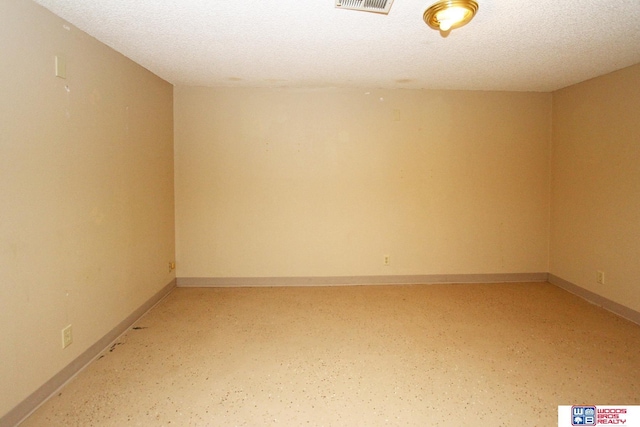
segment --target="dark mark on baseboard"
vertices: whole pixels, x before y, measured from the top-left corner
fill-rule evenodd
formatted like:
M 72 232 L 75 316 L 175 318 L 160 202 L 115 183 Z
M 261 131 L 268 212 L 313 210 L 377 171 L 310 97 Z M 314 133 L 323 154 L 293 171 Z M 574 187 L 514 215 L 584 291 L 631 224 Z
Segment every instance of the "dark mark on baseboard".
M 148 327 L 143 327 L 137 326 L 132 328 L 134 330 L 148 329 L 146 328 Z

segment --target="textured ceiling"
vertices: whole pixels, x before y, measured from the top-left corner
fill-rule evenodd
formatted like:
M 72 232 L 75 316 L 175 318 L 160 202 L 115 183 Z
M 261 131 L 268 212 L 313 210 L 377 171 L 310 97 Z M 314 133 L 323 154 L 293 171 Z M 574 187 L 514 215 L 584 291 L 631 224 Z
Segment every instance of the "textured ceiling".
M 425 25 L 421 15 L 434 0 L 395 0 L 389 15 L 336 9 L 332 0 L 35 0 L 41 5 L 175 85 L 277 87 L 358 87 L 536 91 L 551 91 L 640 62 L 640 0 L 478 0 L 480 8 L 473 22 L 444 36 Z

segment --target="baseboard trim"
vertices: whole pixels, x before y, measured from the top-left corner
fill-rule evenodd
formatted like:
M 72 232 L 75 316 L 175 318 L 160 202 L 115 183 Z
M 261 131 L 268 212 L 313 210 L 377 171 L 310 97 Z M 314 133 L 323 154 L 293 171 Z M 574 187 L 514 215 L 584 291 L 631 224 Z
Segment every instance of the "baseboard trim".
M 0 427 L 10 427 L 18 425 L 32 413 L 50 397 L 88 365 L 103 351 L 147 312 L 171 292 L 176 286 L 176 278 L 170 282 L 114 328 L 80 355 L 34 392 L 6 414 L 0 418 Z
M 333 276 L 311 277 L 180 277 L 176 279 L 178 287 L 280 287 L 303 286 L 340 286 L 426 284 L 459 283 L 492 283 L 515 282 L 547 282 L 548 273 L 500 273 L 498 274 L 462 274 L 440 275 L 400 275 L 378 276 Z
M 552 274 L 549 274 L 548 282 L 571 293 L 584 299 L 589 302 L 599 306 L 615 314 L 639 325 L 640 325 L 640 312 L 634 310 L 602 296 L 585 289 L 566 280 Z

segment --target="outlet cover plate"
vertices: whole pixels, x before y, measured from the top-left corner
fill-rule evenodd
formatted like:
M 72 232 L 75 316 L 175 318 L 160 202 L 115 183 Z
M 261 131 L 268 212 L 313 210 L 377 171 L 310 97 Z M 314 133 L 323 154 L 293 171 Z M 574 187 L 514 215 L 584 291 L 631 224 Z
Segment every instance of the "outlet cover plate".
M 67 347 L 73 343 L 72 329 L 71 325 L 66 326 L 62 331 L 62 347 L 63 349 Z

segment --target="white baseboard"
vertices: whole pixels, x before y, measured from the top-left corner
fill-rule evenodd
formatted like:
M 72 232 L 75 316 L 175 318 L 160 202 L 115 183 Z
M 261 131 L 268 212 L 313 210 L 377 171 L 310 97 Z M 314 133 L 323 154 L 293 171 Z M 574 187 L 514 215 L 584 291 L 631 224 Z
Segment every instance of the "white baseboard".
M 548 273 L 500 273 L 498 274 L 476 274 L 410 275 L 368 276 L 331 276 L 309 277 L 180 277 L 176 279 L 178 287 L 268 287 L 291 286 L 333 286 L 423 284 L 454 283 L 491 283 L 514 282 L 546 282 Z

